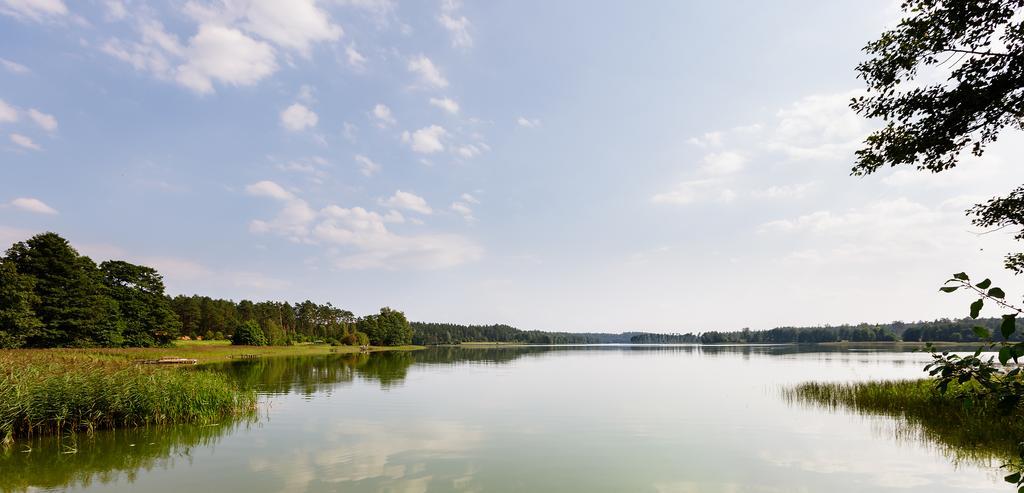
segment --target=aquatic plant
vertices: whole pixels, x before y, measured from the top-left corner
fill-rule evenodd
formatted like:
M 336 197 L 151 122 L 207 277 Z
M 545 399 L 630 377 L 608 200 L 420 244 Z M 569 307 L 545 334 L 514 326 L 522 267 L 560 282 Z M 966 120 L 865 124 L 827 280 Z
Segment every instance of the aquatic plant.
M 177 423 L 215 423 L 221 420 L 255 412 L 256 398 L 254 391 L 241 389 L 225 375 L 202 369 L 165 368 L 142 365 L 107 355 L 71 350 L 15 350 L 0 352 L 0 443 L 10 444 L 15 440 L 36 435 L 91 432 L 97 429 L 133 427 Z

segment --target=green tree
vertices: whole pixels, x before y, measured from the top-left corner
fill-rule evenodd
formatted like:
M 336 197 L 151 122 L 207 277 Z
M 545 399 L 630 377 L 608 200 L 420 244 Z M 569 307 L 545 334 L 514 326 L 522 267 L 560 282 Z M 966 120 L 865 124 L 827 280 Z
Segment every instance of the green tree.
M 369 343 L 376 345 L 382 345 L 383 335 L 379 329 L 378 320 L 377 315 L 367 315 L 359 319 L 356 324 L 356 329 L 358 333 L 366 334 Z
M 124 324 L 120 315 L 117 302 L 111 297 L 102 281 L 101 273 L 91 259 L 79 255 L 65 239 L 54 233 L 44 233 L 13 245 L 7 252 L 4 262 L 12 264 L 18 273 L 33 278 L 36 304 L 32 308 L 43 326 L 25 341 L 29 347 L 65 347 L 120 346 L 123 341 L 121 334 Z
M 263 331 L 255 321 L 250 320 L 242 323 L 236 327 L 232 340 L 233 345 L 265 346 L 268 342 Z
M 103 262 L 100 266 L 109 295 L 117 302 L 123 322 L 123 339 L 126 346 L 148 347 L 158 345 L 166 345 L 178 335 L 181 323 L 164 292 L 162 276 L 152 268 L 115 260 Z
M 965 150 L 980 157 L 990 143 L 995 142 L 1003 128 L 1024 129 L 1024 20 L 1020 14 L 1024 0 L 950 1 L 926 0 L 905 0 L 901 6 L 907 16 L 893 29 L 884 33 L 864 48 L 871 58 L 857 66 L 857 71 L 868 87 L 868 94 L 853 100 L 851 107 L 865 117 L 883 120 L 883 127 L 869 135 L 857 155 L 853 175 L 870 174 L 885 166 L 911 165 L 923 170 L 938 172 L 957 166 Z M 969 212 L 977 226 L 1016 229 L 1015 238 L 1024 241 L 1024 185 L 1006 195 L 975 206 Z M 1018 274 L 1024 272 L 1024 253 L 1012 253 L 1006 256 L 1006 267 Z M 918 77 L 925 70 L 946 72 L 940 82 L 922 83 Z
M 0 349 L 21 347 L 29 337 L 33 337 L 42 326 L 41 322 L 35 315 L 33 308 L 39 301 L 38 297 L 34 291 L 34 278 L 18 273 L 13 263 L 0 260 Z
M 286 335 L 278 323 L 274 320 L 270 319 L 263 324 L 263 330 L 266 336 L 267 343 L 270 345 L 279 346 L 286 344 Z
M 368 336 L 370 344 L 378 346 L 394 346 L 412 344 L 413 331 L 404 313 L 384 306 L 378 314 L 365 317 L 357 324 L 357 330 L 364 333 Z

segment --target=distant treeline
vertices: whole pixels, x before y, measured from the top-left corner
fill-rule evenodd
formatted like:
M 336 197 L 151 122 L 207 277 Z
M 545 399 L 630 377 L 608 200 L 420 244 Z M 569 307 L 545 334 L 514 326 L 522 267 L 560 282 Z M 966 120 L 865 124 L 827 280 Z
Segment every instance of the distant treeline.
M 997 333 L 1002 320 L 997 318 L 988 318 L 976 319 L 964 318 L 962 319 L 941 319 L 933 321 L 903 322 L 894 322 L 882 324 L 868 324 L 832 326 L 797 327 L 783 327 L 761 331 L 745 330 L 726 332 L 710 331 L 697 334 L 641 334 L 631 338 L 631 343 L 700 343 L 705 344 L 728 343 L 798 343 L 849 342 L 883 342 L 894 341 L 917 342 L 976 342 L 980 340 L 973 328 L 977 326 L 986 327 L 992 333 Z
M 465 325 L 446 323 L 411 322 L 414 334 L 412 343 L 422 345 L 455 344 L 466 342 L 482 342 L 536 344 L 591 344 L 630 343 L 630 338 L 640 333 L 630 332 L 620 334 L 549 332 L 534 330 L 521 330 L 504 324 L 488 325 Z
M 535 330 L 525 331 L 506 325 L 461 325 L 457 324 L 412 322 L 414 344 L 430 345 L 475 342 L 538 344 L 711 344 L 734 343 L 770 344 L 847 342 L 977 342 L 980 338 L 972 331 L 975 326 L 987 327 L 992 333 L 997 333 L 1001 320 L 996 318 L 982 319 L 942 319 L 934 321 L 902 322 L 834 326 L 784 327 L 760 331 L 746 329 L 728 332 L 710 331 L 699 333 L 671 334 L 636 332 L 625 332 L 621 334 L 548 332 Z
M 199 296 L 167 297 L 161 275 L 153 268 L 115 260 L 96 264 L 88 257 L 79 254 L 67 240 L 54 233 L 44 233 L 13 245 L 0 260 L 0 348 L 93 347 L 141 347 L 165 345 L 182 336 L 210 339 L 228 339 L 240 334 L 235 343 L 280 345 L 309 341 L 320 341 L 342 344 L 402 345 L 411 343 L 412 331 L 402 312 L 383 307 L 379 313 L 361 317 L 328 303 L 320 305 L 307 300 L 302 303 L 235 301 Z

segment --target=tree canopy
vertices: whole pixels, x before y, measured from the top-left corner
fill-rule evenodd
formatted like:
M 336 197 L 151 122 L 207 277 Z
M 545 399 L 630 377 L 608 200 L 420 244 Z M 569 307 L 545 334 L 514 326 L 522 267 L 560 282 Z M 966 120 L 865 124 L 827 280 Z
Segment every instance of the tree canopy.
M 893 29 L 885 32 L 863 49 L 871 57 L 857 66 L 858 75 L 867 83 L 867 95 L 853 99 L 852 108 L 864 117 L 883 120 L 884 125 L 867 137 L 862 148 L 857 151 L 853 175 L 871 174 L 885 166 L 913 165 L 922 170 L 940 172 L 958 165 L 966 152 L 980 157 L 1004 128 L 1021 129 L 1024 112 L 1024 21 L 1019 14 L 1024 0 L 993 0 L 980 2 L 924 0 L 904 0 L 902 7 L 907 16 Z M 1024 240 L 1024 186 L 1020 186 L 1004 197 L 997 197 L 970 209 L 974 224 L 981 227 L 1016 229 L 1015 239 Z M 1012 253 L 1006 256 L 1006 267 L 1018 274 L 1024 272 L 1024 253 Z M 945 76 L 935 83 L 934 72 Z

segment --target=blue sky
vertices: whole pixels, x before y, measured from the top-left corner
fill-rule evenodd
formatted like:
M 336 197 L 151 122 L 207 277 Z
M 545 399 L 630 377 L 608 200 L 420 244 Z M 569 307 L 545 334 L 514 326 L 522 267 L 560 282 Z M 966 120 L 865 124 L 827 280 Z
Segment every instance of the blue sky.
M 1024 181 L 1013 160 L 1024 148 L 1021 138 L 1008 134 L 984 156 L 941 176 L 891 169 L 867 178 L 848 177 L 854 148 L 873 125 L 851 113 L 845 103 L 863 88 L 853 72 L 862 46 L 899 17 L 896 2 L 611 2 L 314 0 L 117 1 L 0 0 L 0 239 L 6 245 L 46 229 L 59 232 L 94 259 L 122 258 L 159 267 L 171 292 L 234 298 L 329 301 L 362 314 L 390 304 L 417 320 L 510 324 L 538 329 L 692 331 L 801 324 L 927 319 L 962 314 L 967 301 L 936 292 L 948 273 L 963 270 L 991 276 L 1010 290 L 1024 287 L 1001 268 L 1001 255 L 1015 247 L 1005 233 L 978 236 L 962 213 L 966 207 Z

